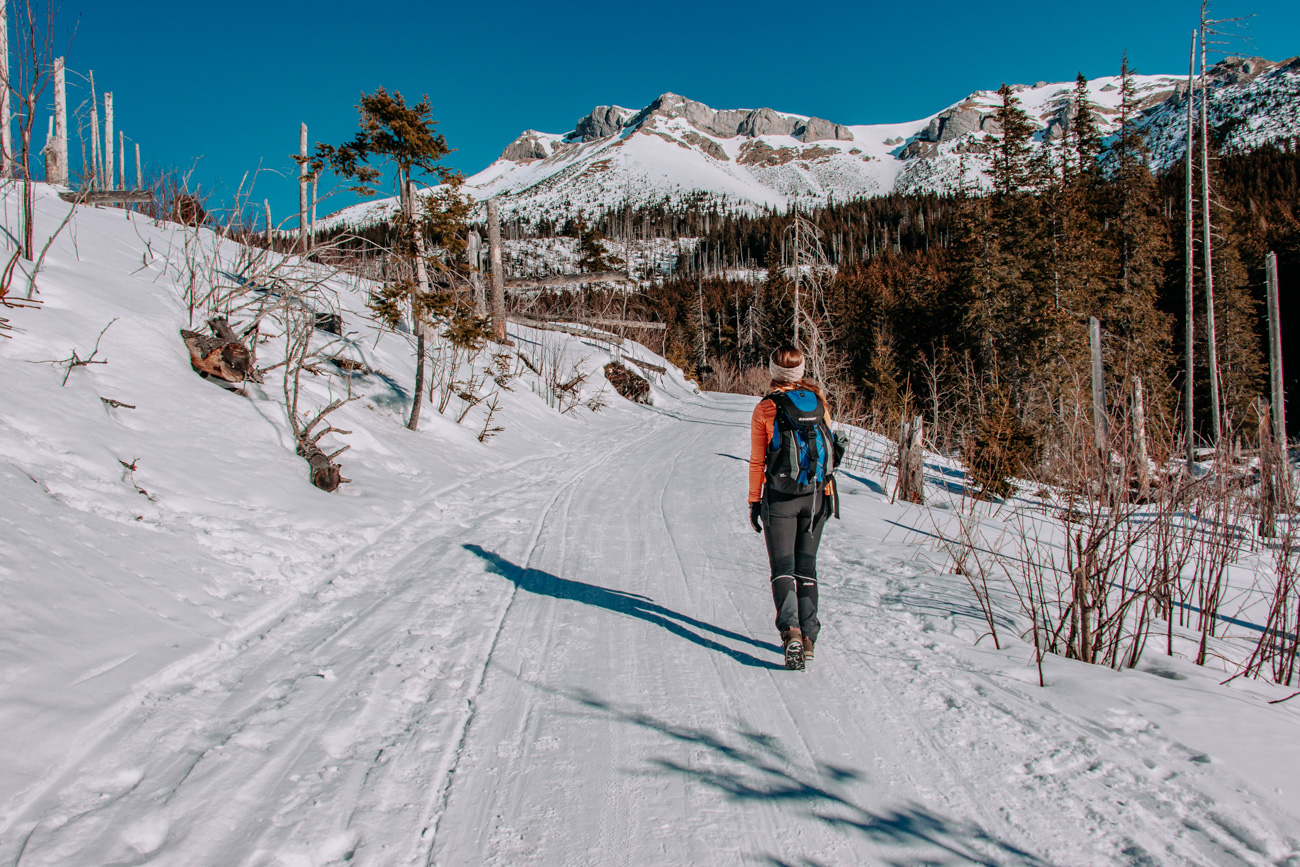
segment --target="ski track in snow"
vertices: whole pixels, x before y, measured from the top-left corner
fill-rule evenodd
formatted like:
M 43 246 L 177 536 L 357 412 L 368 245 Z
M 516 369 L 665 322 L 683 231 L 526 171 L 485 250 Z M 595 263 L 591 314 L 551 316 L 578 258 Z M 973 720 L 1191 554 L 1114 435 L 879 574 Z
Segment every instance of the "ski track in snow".
M 384 533 L 344 554 L 316 588 L 253 616 L 221 643 L 142 684 L 11 813 L 0 855 L 20 865 L 619 864 L 1297 864 L 1297 819 L 1139 716 L 1099 708 L 1095 719 L 1054 703 L 1068 698 L 1036 687 L 1032 669 L 943 628 L 969 600 L 939 587 L 867 503 L 880 500 L 864 488 L 844 497 L 845 520 L 829 525 L 821 558 L 823 631 L 807 673 L 781 668 L 761 539 L 746 526 L 743 504 L 751 399 L 709 394 L 668 410 L 636 411 L 587 428 L 568 449 L 515 462 L 419 497 Z M 1206 793 L 1235 791 L 1226 807 Z

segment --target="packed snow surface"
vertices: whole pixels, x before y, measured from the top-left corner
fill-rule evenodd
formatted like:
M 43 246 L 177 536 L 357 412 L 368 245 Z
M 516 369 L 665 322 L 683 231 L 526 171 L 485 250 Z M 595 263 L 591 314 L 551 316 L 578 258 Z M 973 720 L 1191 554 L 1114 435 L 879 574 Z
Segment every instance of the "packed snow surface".
M 241 398 L 193 375 L 176 329 L 188 325 L 180 228 L 87 208 L 54 246 L 39 280 L 41 310 L 6 311 L 18 329 L 0 345 L 0 623 L 0 863 L 31 865 L 1128 864 L 1300 864 L 1300 711 L 1284 690 L 1148 651 L 1138 669 L 1119 672 L 1049 657 L 1040 689 L 1030 647 L 1015 638 L 1014 601 L 1000 593 L 1003 650 L 975 638 L 985 629 L 967 588 L 926 541 L 956 505 L 950 465 L 929 465 L 930 509 L 891 503 L 888 480 L 868 468 L 843 474 L 842 518 L 827 529 L 819 562 L 824 630 L 807 672 L 781 668 L 762 541 L 747 525 L 745 503 L 750 397 L 699 393 L 673 369 L 655 380 L 653 406 L 634 406 L 606 390 L 607 407 L 558 413 L 519 376 L 501 404 L 501 435 L 479 444 L 480 414 L 461 425 L 429 408 L 418 434 L 401 427 L 407 395 L 381 380 L 357 384 L 366 396 L 338 413 L 353 448 L 340 459 L 353 483 L 330 495 L 309 486 L 270 381 Z M 409 383 L 412 361 L 404 339 L 365 330 L 359 287 L 342 280 L 336 291 L 357 352 L 395 383 Z M 596 393 L 610 345 L 511 327 L 517 352 L 542 345 L 589 373 Z M 47 235 L 66 207 L 42 193 L 37 216 Z M 31 363 L 86 355 L 112 318 L 91 367 Z M 620 352 L 663 365 L 645 348 L 626 344 Z M 230 251 L 202 232 L 196 241 L 225 256 Z M 322 373 L 314 398 L 339 386 Z

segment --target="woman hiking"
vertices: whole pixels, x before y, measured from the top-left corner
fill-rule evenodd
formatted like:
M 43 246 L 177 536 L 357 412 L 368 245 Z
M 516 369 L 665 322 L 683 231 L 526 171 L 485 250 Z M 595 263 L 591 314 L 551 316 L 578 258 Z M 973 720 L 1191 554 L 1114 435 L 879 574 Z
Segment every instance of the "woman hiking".
M 819 631 L 816 556 L 824 524 L 831 512 L 836 445 L 830 430 L 831 417 L 821 385 L 805 376 L 804 354 L 792 345 L 781 345 L 769 356 L 770 393 L 757 404 L 751 417 L 751 451 L 749 463 L 749 502 L 751 526 L 764 534 L 770 564 L 771 586 L 787 670 L 803 670 L 805 661 L 812 658 Z

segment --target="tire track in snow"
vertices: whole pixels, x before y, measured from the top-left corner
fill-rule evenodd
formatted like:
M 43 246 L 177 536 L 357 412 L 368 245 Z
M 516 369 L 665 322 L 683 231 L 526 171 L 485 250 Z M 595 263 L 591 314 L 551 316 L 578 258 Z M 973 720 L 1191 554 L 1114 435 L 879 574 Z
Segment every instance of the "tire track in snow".
M 468 711 L 461 726 L 454 750 L 430 820 L 431 832 L 426 862 L 434 865 L 439 828 L 461 759 L 476 716 L 477 704 L 482 692 L 507 620 L 520 591 L 520 582 L 515 582 L 493 630 L 477 679 L 468 702 Z M 657 426 L 637 437 L 624 442 L 616 449 L 604 452 L 597 462 L 591 463 L 573 475 L 567 483 L 560 487 L 542 510 L 521 558 L 520 567 L 525 570 L 531 569 L 534 553 L 556 505 L 562 497 L 568 497 L 570 505 L 573 494 L 586 477 L 618 455 L 629 450 L 659 433 Z
M 132 847 L 122 845 L 111 822 L 95 822 L 107 812 L 121 812 L 121 796 L 77 795 L 83 767 L 137 761 L 154 766 L 151 799 L 171 802 L 190 782 L 195 768 L 211 761 L 249 729 L 253 716 L 278 712 L 301 694 L 303 682 L 324 682 L 310 673 L 312 658 L 324 647 L 370 619 L 374 612 L 415 589 L 419 576 L 394 589 L 367 578 L 339 582 L 346 572 L 383 573 L 397 554 L 406 550 L 428 520 L 423 511 L 441 497 L 500 475 L 502 467 L 495 467 L 450 485 L 428 491 L 374 539 L 356 546 L 310 595 L 303 592 L 278 605 L 274 616 L 243 624 L 245 634 L 172 668 L 140 698 L 125 703 L 107 730 L 102 732 L 28 800 L 28 811 L 34 813 L 23 863 L 37 863 L 43 851 L 97 851 L 96 863 L 112 863 L 116 853 L 130 861 Z M 284 744 L 284 751 L 272 764 L 294 768 L 315 739 L 301 733 Z M 162 768 L 148 758 L 153 748 L 150 737 L 140 737 L 141 728 L 159 731 L 158 738 L 182 751 L 180 761 L 165 759 Z M 328 719 L 341 704 L 357 698 L 356 691 L 344 690 L 331 705 L 309 704 Z M 286 670 L 294 671 L 286 688 L 272 687 L 285 695 L 267 699 L 260 687 L 284 680 Z M 506 470 L 556 458 L 556 454 L 538 455 L 506 465 Z M 69 813 L 62 805 L 69 797 L 92 804 Z M 215 739 L 193 723 L 217 719 Z M 373 597 L 360 612 L 346 609 L 368 594 Z M 395 648 L 380 644 L 369 656 L 377 659 Z M 212 848 L 196 847 L 214 857 L 223 844 L 214 840 Z M 506 490 L 521 483 L 513 475 L 499 485 Z M 205 743 L 186 748 L 185 741 L 196 735 Z M 319 625 L 342 622 L 320 637 Z M 297 666 L 286 664 L 285 655 L 298 659 Z M 217 806 L 216 813 L 230 809 L 229 802 Z M 258 771 L 258 780 L 274 775 Z M 258 684 L 258 689 L 247 689 L 247 682 Z M 196 702 L 209 710 L 188 707 Z M 43 810 L 37 805 L 53 799 Z
M 133 686 L 130 695 L 107 709 L 84 728 L 82 736 L 69 746 L 64 759 L 25 790 L 8 801 L 0 825 L 0 840 L 11 840 L 14 827 L 60 784 L 94 753 L 151 700 L 173 688 L 192 679 L 195 672 L 204 667 L 214 667 L 236 657 L 260 635 L 277 628 L 291 617 L 304 600 L 320 593 L 364 555 L 391 542 L 391 534 L 421 515 L 431 502 L 500 472 L 513 470 L 525 465 L 553 459 L 562 452 L 530 456 L 495 467 L 440 488 L 430 486 L 395 517 L 376 531 L 372 537 L 337 555 L 343 561 L 324 574 L 313 588 L 291 592 L 257 609 L 231 627 L 226 634 L 206 649 L 177 660 Z M 34 823 L 25 838 L 36 830 Z

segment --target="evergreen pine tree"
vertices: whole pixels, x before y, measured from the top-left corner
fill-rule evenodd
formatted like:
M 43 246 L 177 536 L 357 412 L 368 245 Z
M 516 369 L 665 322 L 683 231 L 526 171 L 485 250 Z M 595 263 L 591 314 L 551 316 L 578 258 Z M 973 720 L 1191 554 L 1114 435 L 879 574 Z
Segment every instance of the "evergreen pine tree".
M 1107 241 L 1114 259 L 1109 291 L 1099 294 L 1094 314 L 1101 319 L 1111 343 L 1110 373 L 1115 380 L 1139 374 L 1149 383 L 1158 381 L 1170 362 L 1170 321 L 1157 307 L 1158 292 L 1164 278 L 1164 264 L 1173 253 L 1166 225 L 1160 214 L 1155 180 L 1148 167 L 1148 152 L 1137 123 L 1139 112 L 1133 76 L 1125 55 L 1121 68 L 1119 130 L 1111 145 L 1109 157 L 1113 171 L 1105 214 Z
M 413 198 L 413 184 L 417 172 L 447 182 L 455 173 L 438 163 L 451 151 L 442 135 L 435 130 L 436 122 L 431 117 L 431 105 L 427 96 L 414 105 L 408 105 L 401 93 L 380 87 L 372 94 L 362 93 L 358 107 L 360 128 L 352 140 L 336 147 L 319 142 L 308 166 L 317 175 L 327 164 L 338 176 L 356 181 L 353 190 L 361 195 L 374 195 L 374 186 L 383 176 L 383 166 L 390 165 L 396 169 L 396 180 L 403 208 L 397 223 L 398 237 L 397 252 L 412 268 L 417 278 L 397 280 L 385 288 L 372 306 L 381 311 L 381 318 L 389 318 L 399 303 L 398 294 L 404 295 L 412 332 L 416 335 L 416 379 L 408 428 L 417 430 L 423 394 L 426 332 L 431 301 L 424 244 Z

